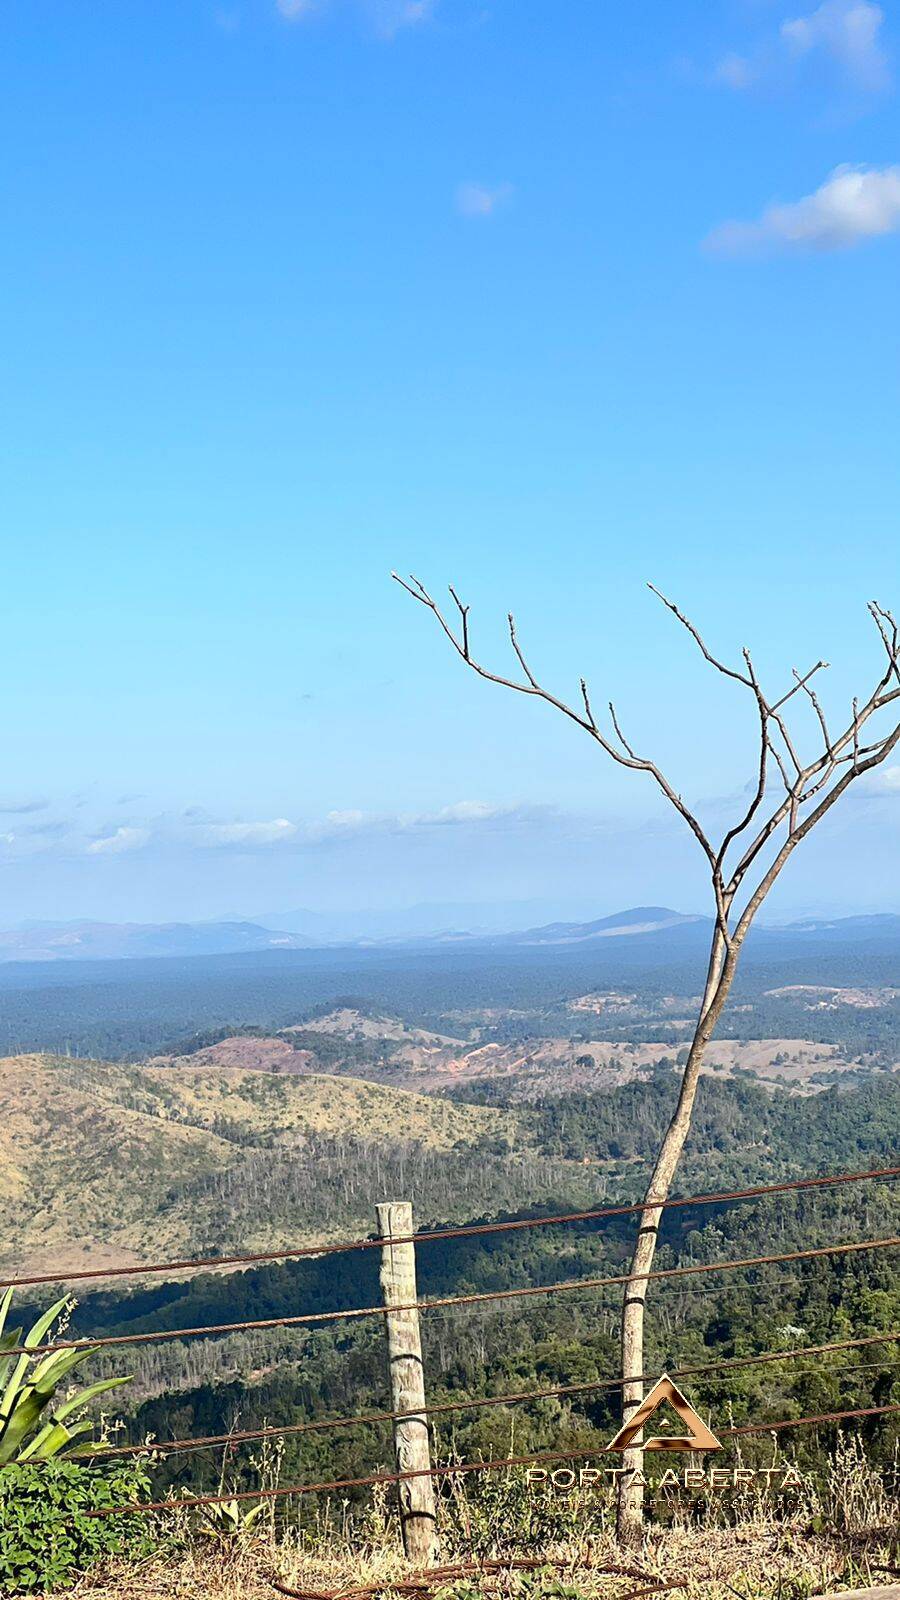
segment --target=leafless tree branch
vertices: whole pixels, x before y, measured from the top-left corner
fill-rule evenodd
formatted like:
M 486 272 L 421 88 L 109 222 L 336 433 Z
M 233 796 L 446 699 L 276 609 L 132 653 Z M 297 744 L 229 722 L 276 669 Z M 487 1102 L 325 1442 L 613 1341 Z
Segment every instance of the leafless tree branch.
M 621 1339 L 624 1419 L 630 1417 L 642 1399 L 644 1305 L 662 1210 L 689 1130 L 705 1050 L 730 992 L 742 944 L 759 908 L 798 845 L 860 776 L 882 763 L 900 745 L 900 720 L 865 746 L 860 737 L 870 719 L 900 700 L 900 629 L 891 614 L 874 601 L 868 605 L 887 656 L 887 667 L 864 703 L 854 697 L 850 722 L 833 738 L 811 679 L 828 664 L 820 660 L 802 676 L 795 668 L 793 685 L 776 700 L 766 698 L 749 651 L 744 650 L 745 673 L 714 657 L 694 623 L 653 585 L 649 586 L 695 641 L 705 660 L 721 674 L 752 691 L 758 715 L 759 754 L 751 798 L 740 818 L 726 830 L 715 850 L 699 820 L 654 762 L 638 755 L 623 731 L 613 702 L 609 702 L 612 738 L 603 733 L 595 719 L 585 678 L 579 681 L 583 714 L 540 685 L 521 651 L 512 615 L 508 616 L 511 646 L 526 681 L 495 674 L 471 656 L 467 608 L 451 590 L 462 624 L 458 636 L 419 579 L 396 579 L 410 595 L 431 610 L 456 652 L 478 676 L 547 702 L 587 732 L 616 763 L 633 770 L 647 772 L 694 833 L 708 861 L 716 909 L 705 986 L 674 1112 L 662 1141 L 646 1193 L 623 1306 Z M 787 722 L 787 707 L 800 694 L 811 703 L 821 740 L 819 751 L 807 762 L 799 755 L 799 739 Z M 621 1479 L 618 1526 L 620 1537 L 632 1541 L 641 1534 L 642 1487 Z M 766 814 L 771 761 L 778 769 L 782 789 Z M 755 867 L 756 875 L 742 909 L 735 908 L 736 896 Z M 626 1464 L 639 1469 L 643 1458 L 640 1445 L 626 1453 Z M 726 869 L 726 858 L 734 844 L 741 852 L 735 866 Z

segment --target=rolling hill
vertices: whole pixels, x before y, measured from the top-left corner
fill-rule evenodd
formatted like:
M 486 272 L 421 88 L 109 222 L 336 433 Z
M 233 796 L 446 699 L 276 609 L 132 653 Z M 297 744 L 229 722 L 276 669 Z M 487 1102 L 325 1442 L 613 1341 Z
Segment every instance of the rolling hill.
M 437 1153 L 476 1147 L 516 1128 L 514 1113 L 457 1104 L 343 1077 L 277 1077 L 234 1068 L 172 1070 L 26 1055 L 0 1060 L 0 1219 L 5 1243 L 0 1272 L 12 1275 L 92 1265 L 129 1265 L 179 1253 L 215 1253 L 221 1246 L 221 1191 L 251 1166 L 258 1192 L 261 1174 L 278 1169 L 283 1181 L 313 1177 L 316 1159 L 321 1159 L 323 1194 L 327 1160 L 336 1142 L 372 1147 L 399 1145 Z M 237 1250 L 316 1241 L 327 1234 L 311 1220 L 328 1212 L 299 1206 L 274 1221 L 264 1199 L 254 1209 L 238 1191 L 234 1203 Z M 341 1197 L 342 1232 L 353 1219 L 364 1234 L 372 1226 L 372 1211 L 363 1199 L 354 1207 L 353 1192 Z

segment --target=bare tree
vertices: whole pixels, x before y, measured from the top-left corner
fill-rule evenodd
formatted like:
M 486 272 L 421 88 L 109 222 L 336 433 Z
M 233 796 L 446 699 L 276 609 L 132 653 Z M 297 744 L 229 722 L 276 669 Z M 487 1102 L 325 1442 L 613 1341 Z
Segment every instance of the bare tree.
M 863 743 L 863 733 L 872 718 L 900 700 L 900 633 L 892 615 L 874 602 L 868 606 L 887 659 L 880 677 L 866 701 L 853 700 L 849 722 L 833 735 L 811 680 L 828 664 L 821 660 L 803 674 L 794 669 L 792 685 L 776 699 L 766 696 L 748 651 L 743 650 L 743 669 L 733 668 L 713 655 L 696 627 L 673 602 L 649 586 L 690 635 L 709 665 L 750 692 L 758 719 L 758 755 L 752 797 L 743 814 L 714 844 L 698 817 L 653 761 L 638 755 L 623 732 L 613 704 L 609 703 L 610 731 L 604 732 L 596 720 L 585 679 L 580 680 L 580 703 L 571 705 L 540 685 L 522 652 L 512 614 L 508 616 L 509 639 L 523 677 L 513 679 L 486 669 L 471 653 L 469 607 L 449 588 L 456 615 L 452 624 L 416 577 L 407 582 L 394 574 L 396 581 L 431 612 L 461 659 L 482 678 L 547 702 L 580 727 L 619 765 L 649 774 L 694 835 L 709 867 L 715 910 L 708 965 L 702 999 L 672 1118 L 660 1146 L 646 1192 L 623 1303 L 621 1337 L 624 1423 L 628 1421 L 643 1400 L 643 1356 L 646 1295 L 662 1213 L 690 1127 L 704 1054 L 731 989 L 744 940 L 757 911 L 796 847 L 856 780 L 882 763 L 900 742 L 900 721 L 871 742 Z M 625 1453 L 625 1471 L 619 1480 L 618 1533 L 629 1544 L 640 1537 L 643 1515 L 643 1450 L 639 1444 Z M 798 755 L 799 737 L 789 724 L 788 712 L 804 701 L 815 731 L 817 752 L 809 761 Z

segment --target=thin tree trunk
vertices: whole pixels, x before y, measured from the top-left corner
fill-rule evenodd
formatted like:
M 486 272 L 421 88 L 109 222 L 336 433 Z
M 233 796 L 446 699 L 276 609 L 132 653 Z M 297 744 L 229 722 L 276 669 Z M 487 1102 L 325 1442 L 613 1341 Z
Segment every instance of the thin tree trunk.
M 890 705 L 900 705 L 900 623 L 875 601 L 868 606 L 887 656 L 887 666 L 864 704 L 854 697 L 851 719 L 836 736 L 831 733 L 811 680 L 828 664 L 820 659 L 775 700 L 765 696 L 748 650 L 743 651 L 744 670 L 720 661 L 707 647 L 699 631 L 677 606 L 651 584 L 650 588 L 687 631 L 713 669 L 751 692 L 759 715 L 758 777 L 748 808 L 715 848 L 701 823 L 654 761 L 638 755 L 624 734 L 610 701 L 611 733 L 605 733 L 595 717 L 585 678 L 580 679 L 581 702 L 572 705 L 543 686 L 533 673 L 519 643 L 514 618 L 508 613 L 509 639 L 522 676 L 512 677 L 491 670 L 472 655 L 468 607 L 449 586 L 459 623 L 450 622 L 420 580 L 411 575 L 409 582 L 392 575 L 411 597 L 431 611 L 458 656 L 479 677 L 552 706 L 588 734 L 617 765 L 649 775 L 693 833 L 711 869 L 717 914 L 704 995 L 675 1111 L 663 1141 L 645 1197 L 622 1313 L 623 1420 L 628 1421 L 642 1400 L 644 1313 L 647 1277 L 655 1255 L 659 1221 L 689 1129 L 705 1049 L 730 990 L 741 945 L 754 915 L 794 850 L 854 781 L 882 764 L 900 744 L 900 722 L 868 746 L 860 743 L 868 721 Z M 800 758 L 783 708 L 802 693 L 816 715 L 822 736 L 821 751 L 805 764 Z M 630 1541 L 640 1537 L 643 1498 L 641 1478 L 629 1485 L 627 1473 L 620 1478 L 618 1533 Z M 761 869 L 771 844 L 775 855 L 759 877 L 732 933 L 727 922 L 736 895 L 749 874 Z M 771 807 L 766 803 L 772 765 L 777 769 L 785 792 Z M 644 1451 L 639 1444 L 626 1453 L 626 1468 L 641 1469 Z M 733 845 L 743 853 L 727 874 L 724 862 Z
M 621 1330 L 621 1366 L 623 1382 L 623 1422 L 627 1422 L 644 1398 L 644 1321 L 648 1284 L 645 1275 L 651 1271 L 657 1245 L 662 1207 L 669 1195 L 674 1175 L 689 1131 L 705 1051 L 733 981 L 738 949 L 727 946 L 718 927 L 713 940 L 707 977 L 698 1023 L 682 1078 L 677 1104 L 661 1145 L 646 1194 L 623 1303 Z M 620 1542 L 631 1545 L 638 1543 L 642 1537 L 644 1493 L 642 1478 L 645 1450 L 638 1444 L 623 1453 L 623 1472 L 619 1480 L 617 1531 Z

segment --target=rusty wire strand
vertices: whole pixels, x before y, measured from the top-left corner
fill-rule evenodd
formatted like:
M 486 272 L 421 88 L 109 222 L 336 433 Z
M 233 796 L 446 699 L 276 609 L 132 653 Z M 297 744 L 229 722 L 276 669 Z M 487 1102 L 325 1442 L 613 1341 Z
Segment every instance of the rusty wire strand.
M 438 1478 L 515 1467 L 583 1459 L 603 1453 L 596 1447 L 503 1458 L 488 1461 L 409 1470 L 398 1473 L 378 1473 L 361 1477 L 222 1494 L 185 1497 L 179 1500 L 140 1502 L 84 1511 L 84 1516 L 100 1519 L 115 1515 L 183 1511 L 209 1505 L 257 1500 L 265 1500 L 398 1483 L 419 1477 Z M 900 1403 L 872 1407 L 849 1409 L 772 1422 L 719 1429 L 718 1438 L 768 1434 L 805 1426 L 815 1426 L 842 1421 L 900 1413 Z
M 619 1378 L 605 1378 L 578 1383 L 427 1405 L 412 1411 L 385 1411 L 211 1435 L 140 1444 L 129 1444 L 82 1452 L 81 1459 L 101 1460 L 149 1453 L 166 1456 L 221 1446 L 227 1447 L 274 1437 L 285 1437 L 346 1427 L 372 1425 L 415 1417 L 434 1416 L 621 1388 L 626 1380 Z M 840 1341 L 694 1365 L 678 1369 L 669 1374 L 672 1378 L 681 1379 L 713 1372 L 738 1369 L 900 1341 L 899 1328 L 881 1334 Z M 865 1366 L 843 1364 L 805 1370 L 828 1372 L 866 1370 Z M 874 1369 L 881 1370 L 898 1362 L 885 1361 L 868 1364 Z M 627 1381 L 653 1382 L 653 1375 L 641 1374 L 639 1378 Z M 79 1451 L 70 1453 L 69 1459 L 79 1459 Z
M 381 1247 L 384 1242 L 379 1236 L 333 1244 L 303 1246 L 232 1256 L 217 1256 L 102 1269 L 64 1270 L 8 1280 L 16 1288 L 123 1277 L 173 1273 L 177 1271 L 250 1265 L 304 1258 L 319 1258 L 327 1255 Z M 478 1224 L 427 1231 L 392 1238 L 391 1243 L 427 1243 L 450 1239 L 637 1214 L 646 1208 L 642 1201 L 572 1213 Z M 669 1199 L 659 1204 L 663 1210 L 760 1198 L 769 1195 L 900 1176 L 900 1167 L 885 1168 L 785 1181 L 770 1185 Z
M 290 1315 L 281 1317 L 139 1333 L 55 1341 L 29 1347 L 17 1345 L 4 1354 L 46 1355 L 65 1349 L 87 1349 L 94 1351 L 104 1348 L 156 1343 L 191 1337 L 206 1337 L 243 1331 L 295 1327 L 376 1316 L 382 1317 L 405 1311 L 426 1311 L 449 1306 L 480 1304 L 566 1292 L 593 1290 L 609 1286 L 672 1279 L 722 1271 L 736 1270 L 784 1262 L 816 1259 L 838 1254 L 848 1254 L 900 1246 L 900 1235 L 857 1241 L 719 1262 L 692 1264 L 661 1269 L 636 1275 L 628 1272 L 600 1277 L 451 1296 L 390 1306 L 381 1305 Z
M 409 1573 L 403 1578 L 362 1586 L 347 1586 L 331 1591 L 302 1590 L 290 1588 L 273 1577 L 268 1580 L 276 1592 L 296 1600 L 361 1600 L 380 1594 L 400 1594 L 414 1596 L 426 1594 L 434 1587 L 467 1576 L 492 1576 L 511 1571 L 533 1571 L 551 1568 L 561 1571 L 590 1571 L 597 1575 L 626 1577 L 650 1585 L 622 1596 L 618 1600 L 637 1600 L 681 1586 L 677 1583 L 657 1579 L 643 1569 L 609 1565 L 594 1566 L 592 1562 L 564 1560 L 543 1556 L 535 1558 L 486 1559 L 481 1561 L 433 1567 Z M 494 1593 L 494 1589 L 486 1589 L 484 1593 Z

